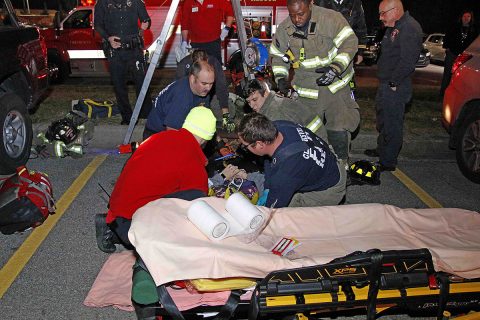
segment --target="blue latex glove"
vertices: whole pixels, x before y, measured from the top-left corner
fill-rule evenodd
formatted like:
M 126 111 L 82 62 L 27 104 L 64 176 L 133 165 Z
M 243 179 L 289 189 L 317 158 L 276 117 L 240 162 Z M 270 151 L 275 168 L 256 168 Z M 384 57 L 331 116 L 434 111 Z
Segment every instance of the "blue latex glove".
M 269 189 L 265 189 L 263 192 L 262 196 L 259 198 L 256 205 L 261 206 L 265 206 L 266 202 L 268 197 Z

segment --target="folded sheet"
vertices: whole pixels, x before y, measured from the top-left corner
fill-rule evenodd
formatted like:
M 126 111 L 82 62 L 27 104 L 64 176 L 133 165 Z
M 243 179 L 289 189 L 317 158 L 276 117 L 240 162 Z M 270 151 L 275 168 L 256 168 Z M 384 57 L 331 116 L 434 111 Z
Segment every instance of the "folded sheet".
M 256 240 L 247 244 L 234 237 L 227 238 L 220 241 L 211 241 L 200 232 L 187 218 L 187 212 L 192 202 L 176 199 L 158 199 L 139 209 L 134 215 L 129 235 L 130 240 L 144 261 L 157 285 L 176 280 L 203 278 L 247 277 L 262 278 L 271 271 L 322 264 L 355 251 L 364 251 L 374 248 L 385 250 L 398 250 L 428 248 L 432 254 L 434 265 L 437 271 L 442 271 L 467 278 L 476 278 L 480 276 L 480 214 L 462 209 L 402 209 L 389 205 L 367 204 L 304 208 L 287 208 L 275 209 L 271 214 L 271 220 Z M 293 257 L 288 258 L 272 254 L 269 249 L 282 237 L 293 237 L 301 242 Z M 220 212 L 225 209 L 225 199 L 209 197 L 200 199 Z M 267 214 L 267 207 L 258 207 Z

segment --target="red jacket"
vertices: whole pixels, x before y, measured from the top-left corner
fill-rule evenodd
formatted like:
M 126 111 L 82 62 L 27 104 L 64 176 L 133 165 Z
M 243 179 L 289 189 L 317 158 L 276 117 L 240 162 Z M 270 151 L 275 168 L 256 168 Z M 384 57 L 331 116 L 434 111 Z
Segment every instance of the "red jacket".
M 204 0 L 203 4 L 201 4 L 196 0 L 185 0 L 183 3 L 181 21 L 182 30 L 189 30 L 189 39 L 195 43 L 202 43 L 211 42 L 219 39 L 221 31 L 221 23 L 225 20 L 226 16 L 234 16 L 230 0 Z
M 206 195 L 208 191 L 208 179 L 205 167 L 207 161 L 198 143 L 192 134 L 184 129 L 161 132 L 153 135 L 138 147 L 124 167 L 116 183 L 110 199 L 110 205 L 106 220 L 110 224 L 117 217 L 131 219 L 137 209 L 152 201 L 172 193 L 191 189 L 203 191 Z

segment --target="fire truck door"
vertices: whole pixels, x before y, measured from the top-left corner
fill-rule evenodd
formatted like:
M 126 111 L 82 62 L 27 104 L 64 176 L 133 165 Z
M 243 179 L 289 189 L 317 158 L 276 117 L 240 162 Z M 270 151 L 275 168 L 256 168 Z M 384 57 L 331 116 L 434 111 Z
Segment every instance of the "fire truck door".
M 69 55 L 72 75 L 82 75 L 94 72 L 106 72 L 106 62 L 104 54 L 102 50 L 102 40 L 98 32 L 95 32 L 93 26 L 93 8 L 83 8 L 81 7 L 74 10 L 63 22 L 60 41 L 65 44 Z

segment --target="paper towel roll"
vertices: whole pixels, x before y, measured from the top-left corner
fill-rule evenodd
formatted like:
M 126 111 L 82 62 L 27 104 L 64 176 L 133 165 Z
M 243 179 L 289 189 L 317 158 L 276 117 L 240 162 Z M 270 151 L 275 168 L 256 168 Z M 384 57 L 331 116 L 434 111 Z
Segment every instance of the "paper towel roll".
M 261 211 L 255 206 L 244 196 L 240 193 L 233 193 L 229 198 L 226 203 L 226 209 L 231 216 L 240 224 L 243 230 L 239 233 L 247 233 L 252 232 L 259 228 L 263 224 L 264 217 Z
M 192 203 L 192 204 L 188 210 L 187 215 L 188 219 L 204 233 L 209 239 L 214 240 L 220 240 L 226 237 L 230 229 L 229 224 L 220 214 L 203 200 L 199 200 Z

